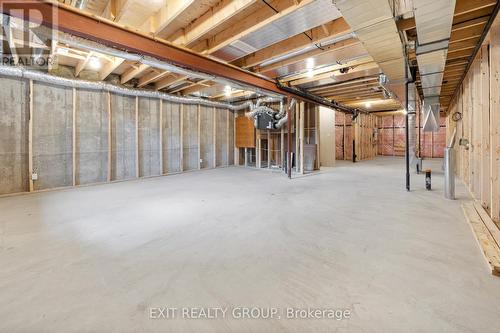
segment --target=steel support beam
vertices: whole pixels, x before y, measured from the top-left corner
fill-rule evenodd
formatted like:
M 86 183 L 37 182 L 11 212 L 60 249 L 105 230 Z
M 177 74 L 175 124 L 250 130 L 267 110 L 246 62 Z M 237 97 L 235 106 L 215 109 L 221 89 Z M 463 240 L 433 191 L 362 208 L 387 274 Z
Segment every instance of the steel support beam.
M 109 20 L 91 15 L 71 7 L 46 0 L 23 3 L 18 0 L 0 0 L 0 7 L 2 12 L 43 25 L 55 27 L 57 30 L 125 51 L 148 56 L 164 61 L 177 66 L 231 80 L 240 84 L 257 88 L 276 94 L 289 95 L 297 99 L 317 104 L 323 104 L 321 100 L 316 100 L 284 90 L 271 80 L 234 66 L 196 53 L 188 49 L 176 46 L 164 40 L 135 31 L 130 30 Z M 19 9 L 39 11 L 40 15 L 33 15 L 28 18 L 23 17 L 23 11 L 10 11 L 10 9 Z M 54 9 L 56 14 L 54 19 Z

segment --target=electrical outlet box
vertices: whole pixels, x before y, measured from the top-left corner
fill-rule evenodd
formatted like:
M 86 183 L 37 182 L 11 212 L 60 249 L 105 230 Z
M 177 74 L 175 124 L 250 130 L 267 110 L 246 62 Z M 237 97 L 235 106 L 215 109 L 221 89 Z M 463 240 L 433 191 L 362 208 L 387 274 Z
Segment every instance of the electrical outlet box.
M 38 180 L 38 174 L 37 173 L 33 173 L 31 179 L 34 181 Z

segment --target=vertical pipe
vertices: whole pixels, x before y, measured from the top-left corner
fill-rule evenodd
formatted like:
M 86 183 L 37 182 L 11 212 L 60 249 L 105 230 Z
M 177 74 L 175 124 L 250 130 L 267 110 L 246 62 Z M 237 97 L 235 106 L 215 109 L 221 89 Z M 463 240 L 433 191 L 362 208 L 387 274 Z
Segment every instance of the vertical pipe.
M 200 119 L 201 113 L 201 108 L 199 103 L 197 106 L 197 136 L 198 160 L 198 167 L 199 171 L 202 167 L 201 160 L 201 136 L 200 138 L 201 130 L 201 117 Z
M 409 108 L 409 99 L 408 101 L 409 95 L 409 88 L 408 67 L 406 63 L 405 66 L 405 75 L 406 79 L 405 86 L 405 101 L 406 105 L 405 122 L 405 142 L 406 140 L 405 146 L 406 168 L 406 187 L 407 191 L 410 191 L 410 168 L 409 145 L 409 114 L 408 116 Z
M 184 122 L 184 118 L 183 120 L 184 114 L 184 104 L 180 104 L 180 115 L 179 120 L 180 124 L 180 134 L 179 148 L 180 153 L 179 160 L 179 167 L 180 173 L 184 171 L 183 159 L 184 161 L 184 140 L 183 142 L 184 134 L 184 128 L 183 130 Z
M 287 96 L 287 114 L 288 112 L 287 125 L 288 134 L 287 141 L 287 170 L 288 178 L 291 179 L 292 171 L 292 165 L 291 167 L 292 159 L 292 155 L 291 148 L 292 144 L 291 135 L 291 127 L 292 121 L 291 123 L 292 116 L 292 112 L 290 108 L 290 105 L 291 101 L 290 96 Z

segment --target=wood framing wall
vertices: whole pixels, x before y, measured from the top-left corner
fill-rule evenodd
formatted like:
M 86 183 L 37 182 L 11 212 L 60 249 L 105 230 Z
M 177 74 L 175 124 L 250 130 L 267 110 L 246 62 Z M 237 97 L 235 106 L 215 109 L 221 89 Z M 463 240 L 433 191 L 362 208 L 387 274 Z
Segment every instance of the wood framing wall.
M 196 105 L 176 104 L 157 99 L 120 95 L 107 92 L 70 88 L 30 81 L 1 77 L 0 84 L 3 88 L 0 92 L 1 107 L 0 120 L 0 195 L 116 181 L 163 175 L 185 171 L 228 166 L 234 164 L 234 114 L 229 110 Z
M 447 137 L 448 141 L 456 128 L 457 134 L 457 141 L 454 149 L 456 157 L 456 175 L 465 183 L 473 197 L 480 202 L 495 222 L 500 223 L 500 82 L 500 20 L 497 18 L 474 61 L 461 86 L 458 94 L 451 103 L 447 118 Z M 457 121 L 453 119 L 461 114 L 462 119 Z
M 353 161 L 353 145 L 354 143 L 356 157 L 356 161 L 368 160 L 377 157 L 377 148 L 378 138 L 376 134 L 377 124 L 377 116 L 370 114 L 359 114 L 355 121 L 352 120 L 352 116 L 338 111 L 336 111 L 336 116 L 335 120 L 336 128 L 336 159 Z

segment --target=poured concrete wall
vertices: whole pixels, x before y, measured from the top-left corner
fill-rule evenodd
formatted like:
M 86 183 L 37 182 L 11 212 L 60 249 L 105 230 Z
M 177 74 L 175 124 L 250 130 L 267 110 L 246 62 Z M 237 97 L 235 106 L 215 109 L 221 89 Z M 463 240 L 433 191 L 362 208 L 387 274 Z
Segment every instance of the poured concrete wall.
M 184 105 L 183 110 L 183 155 L 183 170 L 185 171 L 194 170 L 199 168 L 198 161 L 198 105 Z
M 28 170 L 28 128 L 29 112 L 27 90 L 28 82 L 15 79 L 4 78 L 0 78 L 0 84 L 2 88 L 0 91 L 0 195 L 3 194 L 21 192 L 28 190 L 29 186 Z
M 181 105 L 179 104 L 167 103 L 163 102 L 163 130 L 163 135 L 163 161 L 164 173 L 174 173 L 182 171 L 181 156 L 182 153 L 181 148 Z
M 222 167 L 234 163 L 234 113 L 228 110 L 194 105 L 182 105 L 154 99 L 129 97 L 100 91 L 67 88 L 34 82 L 33 86 L 32 153 L 33 171 L 39 178 L 32 183 L 35 191 L 75 185 L 82 185 L 168 174 L 198 169 L 200 158 L 202 168 Z M 0 195 L 29 191 L 30 184 L 29 155 L 29 100 L 30 88 L 29 81 L 5 78 L 0 79 L 3 88 L 0 92 Z
M 111 133 L 112 153 L 111 176 L 111 180 L 122 180 L 135 178 L 137 169 L 136 140 L 136 99 L 133 97 L 111 94 Z
M 230 112 L 224 109 L 215 109 L 216 117 L 216 166 L 219 167 L 228 165 L 228 120 Z
M 201 168 L 214 168 L 214 143 L 213 145 L 214 137 L 214 108 L 210 107 L 201 106 L 199 115 L 200 119 L 200 164 Z
M 73 89 L 45 84 L 35 83 L 33 93 L 33 172 L 37 174 L 38 178 L 34 183 L 34 190 L 40 190 L 68 186 L 73 186 L 73 158 L 72 154 L 73 148 Z
M 138 139 L 139 147 L 139 177 L 156 176 L 161 174 L 160 165 L 161 156 L 160 149 L 160 100 L 145 98 L 139 98 L 139 111 L 138 109 L 139 121 L 138 125 L 139 127 Z
M 84 90 L 77 90 L 76 96 L 75 125 L 76 148 L 75 161 L 75 177 L 76 185 L 99 183 L 107 181 L 108 165 L 108 129 L 109 121 L 108 112 L 107 93 Z

